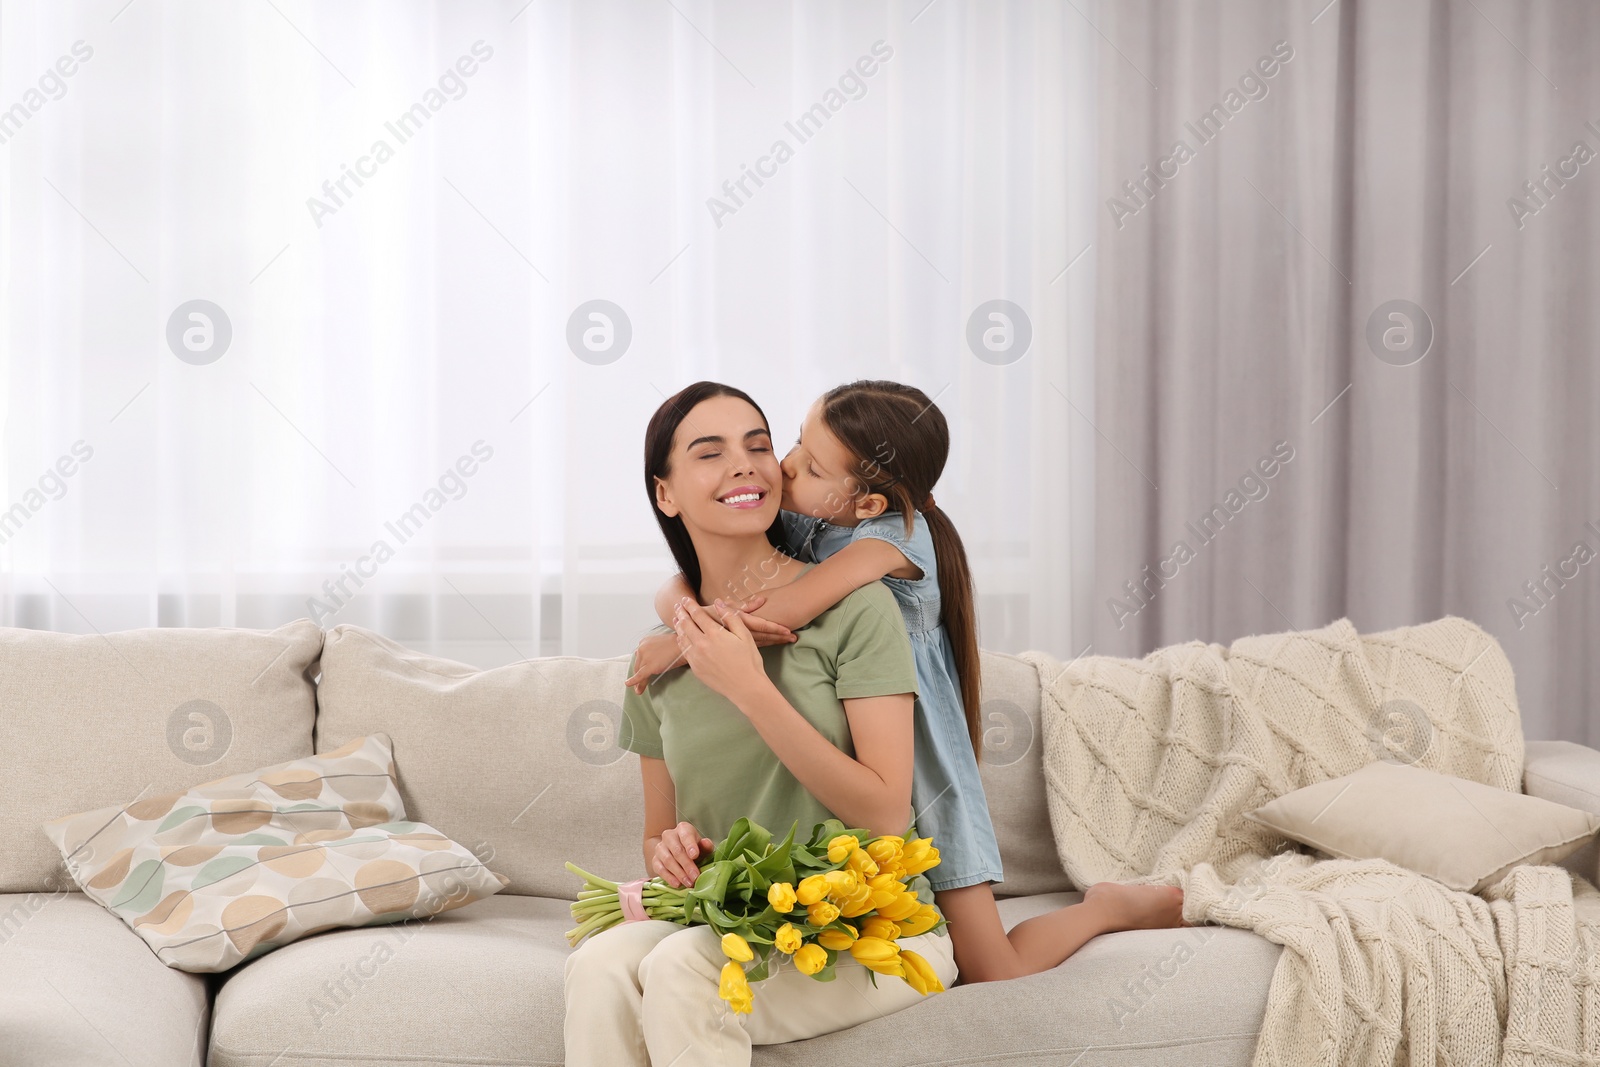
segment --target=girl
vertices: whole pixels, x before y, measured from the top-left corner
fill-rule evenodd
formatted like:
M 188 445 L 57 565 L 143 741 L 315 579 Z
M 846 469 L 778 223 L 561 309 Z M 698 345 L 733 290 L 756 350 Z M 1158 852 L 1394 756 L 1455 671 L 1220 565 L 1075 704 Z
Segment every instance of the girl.
M 948 429 L 942 413 L 919 389 L 891 381 L 858 381 L 833 388 L 810 407 L 795 445 L 783 461 L 784 548 L 815 565 L 803 578 L 751 598 L 741 573 L 724 590 L 724 599 L 744 603 L 738 617 L 763 628 L 761 641 L 782 641 L 842 596 L 882 580 L 895 594 L 914 648 L 918 689 L 912 798 L 917 834 L 932 837 L 942 862 L 928 873 L 938 908 L 947 919 L 961 981 L 971 983 L 1025 976 L 1054 967 L 1103 931 L 1181 926 L 1181 888 L 1101 882 L 1089 887 L 1082 902 L 1022 922 L 1006 934 L 989 884 L 1002 879 L 1001 863 L 977 767 L 982 748 L 979 659 L 970 577 L 961 539 L 930 493 L 949 454 Z M 636 689 L 680 659 L 672 634 L 643 639 L 630 685 Z M 656 606 L 674 613 L 691 603 L 688 586 L 677 576 L 662 587 Z
M 619 745 L 639 754 L 644 787 L 644 856 L 648 873 L 681 887 L 699 877 L 695 860 L 744 815 L 781 834 L 797 820 L 803 829 L 832 817 L 876 835 L 902 833 L 911 821 L 912 731 L 916 662 L 890 591 L 873 582 L 822 611 L 790 640 L 761 649 L 738 615 L 720 621 L 698 603 L 685 607 L 673 639 L 691 668 L 660 679 L 647 693 L 625 692 Z M 621 924 L 584 942 L 567 959 L 565 1037 L 567 1067 L 735 1067 L 750 1064 L 752 1043 L 786 1042 L 838 1030 L 908 1007 L 922 997 L 902 978 L 880 977 L 874 985 L 866 968 L 842 953 L 833 982 L 816 982 L 775 953 L 776 972 L 755 986 L 753 1011 L 733 1013 L 718 995 L 724 956 L 712 928 L 645 919 Z M 738 576 L 762 569 L 751 590 L 774 593 L 814 566 L 773 552 L 783 476 L 764 416 L 747 395 L 727 386 L 701 381 L 668 400 L 653 416 L 646 434 L 646 486 L 660 527 L 689 585 L 708 600 Z M 957 978 L 950 937 L 930 932 L 899 940 L 946 987 Z

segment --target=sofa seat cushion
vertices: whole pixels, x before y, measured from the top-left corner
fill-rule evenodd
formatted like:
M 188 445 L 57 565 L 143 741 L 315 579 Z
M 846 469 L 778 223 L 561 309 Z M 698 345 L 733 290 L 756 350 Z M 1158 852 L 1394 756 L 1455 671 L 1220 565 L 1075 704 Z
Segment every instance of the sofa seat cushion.
M 79 1067 L 203 1067 L 208 1013 L 207 980 L 165 967 L 126 925 L 80 892 L 0 894 L 0 1047 L 6 1064 L 69 1064 Z
M 333 931 L 307 938 L 250 962 L 231 974 L 217 993 L 211 1035 L 210 1067 L 307 1067 L 378 1063 L 560 1066 L 563 1062 L 564 964 L 569 951 L 564 934 L 572 925 L 569 900 L 501 894 L 435 917 L 380 927 Z
M 1096 937 L 1054 970 L 1011 981 L 960 985 L 899 1012 L 847 1031 L 791 1044 L 756 1048 L 753 1067 L 856 1067 L 866 1047 L 884 1067 L 933 1067 L 993 1063 L 1013 1067 L 1106 1067 L 1191 1067 L 1195 1064 L 1247 1067 L 1252 1061 L 1270 984 L 1282 948 L 1248 931 L 1214 927 L 1124 932 Z M 1007 930 L 1027 918 L 1082 900 L 1081 892 L 1001 898 L 999 909 Z
M 311 937 L 244 966 L 217 993 L 210 1062 L 213 1067 L 319 1067 L 361 1063 L 561 1065 L 565 931 L 572 926 L 568 901 L 502 894 L 437 918 L 378 929 L 340 931 Z M 956 987 L 894 1015 L 842 1033 L 754 1050 L 753 1067 L 859 1067 L 864 1046 L 883 1067 L 924 1067 L 991 1062 L 1027 1067 L 1069 1063 L 1089 1046 L 1080 1064 L 1250 1064 L 1280 947 L 1246 931 L 1207 927 L 1184 930 L 1126 932 L 1097 938 L 1052 972 L 1008 982 Z M 1081 899 L 1081 893 L 1008 898 L 999 902 L 1006 925 Z

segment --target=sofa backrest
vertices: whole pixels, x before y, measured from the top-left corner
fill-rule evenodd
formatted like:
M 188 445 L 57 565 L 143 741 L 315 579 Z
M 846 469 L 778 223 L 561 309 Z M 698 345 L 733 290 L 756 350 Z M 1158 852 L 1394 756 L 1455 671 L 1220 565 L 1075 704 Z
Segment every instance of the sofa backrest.
M 636 756 L 616 746 L 628 656 L 600 660 L 571 657 L 539 658 L 485 670 L 411 650 L 370 630 L 344 623 L 327 631 L 318 694 L 317 751 L 329 750 L 365 734 L 384 733 L 390 738 L 407 816 L 434 826 L 468 847 L 493 870 L 512 880 L 505 891 L 571 899 L 581 883 L 562 866 L 567 860 L 604 877 L 621 880 L 644 875 L 641 835 L 643 798 Z M 1046 816 L 1037 726 L 1039 690 L 1033 667 L 1013 657 L 984 653 L 984 714 L 990 746 L 982 771 L 1008 879 L 996 892 L 1011 895 L 1070 889 L 1055 854 Z
M 1036 667 L 1013 655 L 981 651 L 981 710 L 984 746 L 979 768 L 1001 855 L 1005 881 L 994 886 L 995 896 L 1006 897 L 1070 891 L 1074 888 L 1059 859 L 1050 826 L 1042 761 L 1041 690 Z
M 41 828 L 50 819 L 172 791 L 311 754 L 315 704 L 313 679 L 323 642 L 323 630 L 306 618 L 271 631 L 224 628 L 150 628 L 103 634 L 78 635 L 0 627 L 0 893 L 49 892 L 73 888 L 60 856 Z
M 599 660 L 565 657 L 531 659 L 486 670 L 412 650 L 358 625 L 340 624 L 327 631 L 318 690 L 317 751 L 328 751 L 364 734 L 387 733 L 408 817 L 431 825 L 463 844 L 492 870 L 510 879 L 506 892 L 572 899 L 581 883 L 562 866 L 567 860 L 608 879 L 642 877 L 642 786 L 635 756 L 616 746 L 628 657 Z

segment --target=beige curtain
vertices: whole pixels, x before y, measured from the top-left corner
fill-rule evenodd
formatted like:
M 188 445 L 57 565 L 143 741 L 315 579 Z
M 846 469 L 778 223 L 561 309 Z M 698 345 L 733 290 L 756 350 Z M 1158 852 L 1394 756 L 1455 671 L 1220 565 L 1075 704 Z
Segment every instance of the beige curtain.
M 1600 234 L 1600 5 L 1584 0 L 1527 4 L 1493 0 L 1233 0 L 1191 5 L 1125 0 L 1096 10 L 1102 50 L 1095 427 L 1097 448 L 1095 652 L 1134 656 L 1168 643 L 1318 626 L 1344 615 L 1365 631 L 1460 614 L 1499 638 L 1513 662 L 1527 736 L 1600 744 Z

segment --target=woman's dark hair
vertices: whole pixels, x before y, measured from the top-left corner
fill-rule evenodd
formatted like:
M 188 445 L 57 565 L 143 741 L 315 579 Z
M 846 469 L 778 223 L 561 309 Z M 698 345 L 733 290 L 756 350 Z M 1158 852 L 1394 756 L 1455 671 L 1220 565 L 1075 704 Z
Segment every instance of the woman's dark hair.
M 879 492 L 890 500 L 890 509 L 903 515 L 907 537 L 913 530 L 913 511 L 921 507 L 942 473 L 949 452 L 949 433 L 944 415 L 921 390 L 901 383 L 881 380 L 858 380 L 830 389 L 821 400 L 820 419 L 855 459 L 854 475 L 861 484 L 861 496 Z M 943 623 L 953 649 L 969 736 L 975 754 L 982 754 L 982 721 L 980 707 L 980 659 L 971 576 L 962 540 L 944 512 L 937 507 L 923 513 L 935 550 Z
M 674 438 L 677 430 L 691 409 L 703 401 L 716 396 L 733 396 L 750 403 L 770 431 L 770 426 L 762 409 L 748 394 L 735 387 L 711 381 L 698 381 L 667 399 L 650 418 L 645 435 L 645 486 L 652 511 L 682 575 L 691 589 L 699 596 L 702 576 L 697 554 L 681 516 L 667 516 L 657 506 L 655 479 L 668 477 Z M 776 517 L 766 532 L 769 543 L 780 549 L 783 545 L 783 527 L 781 518 Z

